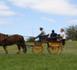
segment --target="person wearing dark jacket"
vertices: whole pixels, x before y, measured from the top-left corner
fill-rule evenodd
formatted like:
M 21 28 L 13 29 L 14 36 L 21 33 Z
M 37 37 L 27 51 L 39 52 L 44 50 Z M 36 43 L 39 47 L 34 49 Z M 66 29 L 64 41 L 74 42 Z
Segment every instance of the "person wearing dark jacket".
M 57 32 L 56 34 L 54 30 L 52 30 L 52 33 L 50 35 L 51 40 L 54 41 L 52 40 L 56 41 L 57 39 Z

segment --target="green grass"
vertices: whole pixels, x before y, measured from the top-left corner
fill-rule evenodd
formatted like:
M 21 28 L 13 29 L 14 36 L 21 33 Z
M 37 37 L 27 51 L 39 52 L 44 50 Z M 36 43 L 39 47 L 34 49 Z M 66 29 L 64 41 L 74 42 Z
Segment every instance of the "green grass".
M 23 53 L 23 55 L 19 54 L 21 55 L 17 55 L 13 54 L 15 55 L 1 55 L 0 60 L 0 69 L 3 70 L 69 70 L 67 69 L 72 70 L 77 70 L 77 56 L 69 54 L 67 55 L 68 54 L 60 55 L 36 55 L 28 54 L 24 55 Z
M 27 54 L 24 54 L 22 53 L 18 55 L 16 54 L 17 50 L 16 46 L 15 45 L 13 46 L 8 46 L 8 48 L 9 54 L 5 54 L 3 49 L 2 48 L 1 46 L 0 49 L 0 70 L 77 70 L 77 42 L 75 41 L 71 42 L 67 42 L 65 46 L 64 47 L 62 54 L 58 55 L 53 55 L 48 53 L 46 49 L 45 50 L 43 54 L 34 54 L 31 52 L 31 48 L 28 48 L 28 50 Z

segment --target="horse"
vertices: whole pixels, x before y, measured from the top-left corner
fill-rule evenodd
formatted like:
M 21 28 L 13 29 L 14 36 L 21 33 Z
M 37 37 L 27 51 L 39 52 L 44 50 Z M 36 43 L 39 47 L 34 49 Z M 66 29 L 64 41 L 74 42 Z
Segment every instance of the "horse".
M 22 35 L 15 34 L 13 35 L 9 35 L 1 33 L 0 34 L 0 46 L 3 46 L 3 48 L 6 54 L 8 54 L 7 46 L 9 46 L 15 44 L 17 45 L 18 51 L 17 53 L 21 53 L 20 52 L 22 48 L 24 53 L 26 53 L 27 50 L 24 38 Z

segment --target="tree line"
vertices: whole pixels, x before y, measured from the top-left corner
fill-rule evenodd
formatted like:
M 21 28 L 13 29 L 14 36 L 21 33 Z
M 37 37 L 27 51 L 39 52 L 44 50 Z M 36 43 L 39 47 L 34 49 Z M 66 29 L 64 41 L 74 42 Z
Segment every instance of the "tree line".
M 67 37 L 67 39 L 76 40 L 77 40 L 77 25 L 71 25 L 73 26 L 69 26 L 68 28 L 65 28 Z

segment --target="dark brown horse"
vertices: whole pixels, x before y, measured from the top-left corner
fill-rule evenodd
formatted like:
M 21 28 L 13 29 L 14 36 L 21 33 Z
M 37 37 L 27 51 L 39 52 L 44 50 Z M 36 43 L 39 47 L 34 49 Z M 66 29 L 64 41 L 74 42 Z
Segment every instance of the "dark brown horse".
M 0 33 L 0 46 L 3 46 L 4 49 L 6 54 L 8 53 L 7 48 L 7 46 L 11 45 L 16 44 L 18 48 L 18 52 L 16 53 L 19 53 L 22 47 L 24 53 L 26 53 L 27 49 L 25 43 L 24 37 L 20 35 L 17 34 L 13 35 L 8 35 Z

